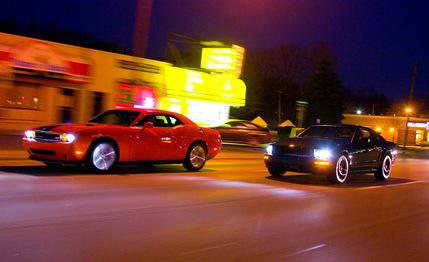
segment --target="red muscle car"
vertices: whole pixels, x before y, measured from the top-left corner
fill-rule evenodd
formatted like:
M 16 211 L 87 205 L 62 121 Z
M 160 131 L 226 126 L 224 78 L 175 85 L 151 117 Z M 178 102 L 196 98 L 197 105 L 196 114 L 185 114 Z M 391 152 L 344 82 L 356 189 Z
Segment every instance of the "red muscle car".
M 185 116 L 174 112 L 152 109 L 112 109 L 94 117 L 86 123 L 80 124 L 66 124 L 43 126 L 26 131 L 22 142 L 31 159 L 41 161 L 50 166 L 65 164 L 85 164 L 98 171 L 109 171 L 116 163 L 131 163 L 135 162 L 150 163 L 182 163 L 185 168 L 191 171 L 201 170 L 207 160 L 216 156 L 220 149 L 221 143 L 219 132 L 213 129 L 200 127 Z

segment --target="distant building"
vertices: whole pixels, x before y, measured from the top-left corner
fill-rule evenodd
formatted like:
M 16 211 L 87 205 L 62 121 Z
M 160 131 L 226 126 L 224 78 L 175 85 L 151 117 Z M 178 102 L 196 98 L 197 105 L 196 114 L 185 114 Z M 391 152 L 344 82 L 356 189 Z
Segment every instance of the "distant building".
M 156 108 L 178 112 L 186 115 L 197 123 L 205 125 L 217 125 L 225 122 L 229 117 L 229 106 L 244 106 L 246 89 L 244 82 L 239 79 L 244 49 L 236 46 L 229 48 L 203 50 L 201 68 L 196 70 L 178 67 L 166 62 L 46 41 L 9 34 L 0 33 L 0 129 L 23 130 L 30 127 L 52 123 L 75 122 L 82 122 L 107 109 L 117 107 L 133 107 Z
M 392 141 L 403 146 L 405 137 L 407 121 L 407 117 L 403 116 L 384 116 L 370 115 L 348 114 L 343 114 L 344 118 L 341 123 L 361 125 L 372 128 L 378 132 L 387 140 Z M 429 118 L 420 118 L 410 117 L 408 123 L 407 145 L 416 145 L 429 144 Z

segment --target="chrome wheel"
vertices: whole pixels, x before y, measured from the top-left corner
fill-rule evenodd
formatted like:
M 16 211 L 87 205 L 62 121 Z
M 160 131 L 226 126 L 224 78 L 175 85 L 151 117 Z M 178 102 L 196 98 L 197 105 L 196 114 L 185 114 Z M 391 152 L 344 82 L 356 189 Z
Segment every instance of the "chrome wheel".
M 110 169 L 116 161 L 117 155 L 115 147 L 112 144 L 108 143 L 98 143 L 94 148 L 92 152 L 92 163 L 95 168 L 99 170 L 103 170 L 106 171 Z
M 191 163 L 193 167 L 198 168 L 203 166 L 206 160 L 205 151 L 203 147 L 199 145 L 198 145 L 194 147 L 193 148 L 190 153 L 190 163 Z
M 381 165 L 375 173 L 375 176 L 377 179 L 384 180 L 388 179 L 390 177 L 392 165 L 392 160 L 390 156 L 388 155 L 386 155 L 383 160 L 382 164 Z
M 386 179 L 390 176 L 391 168 L 391 160 L 389 156 L 388 156 L 384 159 L 383 163 L 382 172 L 385 179 L 386 177 Z
M 347 158 L 345 155 L 341 155 L 338 159 L 335 166 L 335 171 L 329 176 L 329 180 L 334 183 L 344 183 L 346 180 L 349 173 L 349 163 Z
M 204 166 L 207 159 L 206 156 L 206 152 L 205 147 L 201 144 L 195 144 L 191 146 L 183 163 L 183 166 L 187 169 L 191 171 L 195 171 L 199 170 Z

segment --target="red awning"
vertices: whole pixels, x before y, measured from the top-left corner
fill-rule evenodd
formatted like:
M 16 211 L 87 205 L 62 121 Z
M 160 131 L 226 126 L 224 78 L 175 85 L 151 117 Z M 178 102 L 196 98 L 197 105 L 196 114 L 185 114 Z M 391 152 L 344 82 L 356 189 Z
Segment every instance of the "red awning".
M 84 63 L 76 62 L 69 61 L 70 72 L 68 72 L 72 75 L 85 76 L 89 76 L 89 65 Z
M 0 61 L 11 61 L 12 57 L 11 53 L 4 51 L 0 50 Z

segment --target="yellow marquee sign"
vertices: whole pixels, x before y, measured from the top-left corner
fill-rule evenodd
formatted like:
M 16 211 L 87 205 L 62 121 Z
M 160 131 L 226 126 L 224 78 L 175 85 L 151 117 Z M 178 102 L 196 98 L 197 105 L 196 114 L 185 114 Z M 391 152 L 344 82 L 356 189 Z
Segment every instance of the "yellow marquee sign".
M 241 71 L 244 54 L 244 48 L 233 44 L 232 48 L 202 48 L 201 68 L 207 69 L 212 71 L 225 72 L 230 72 L 237 77 L 241 74 Z
M 181 97 L 203 101 L 214 102 L 236 106 L 244 106 L 245 100 L 246 87 L 243 81 L 229 76 L 209 74 L 175 67 L 166 67 L 165 73 L 166 95 L 170 97 Z

